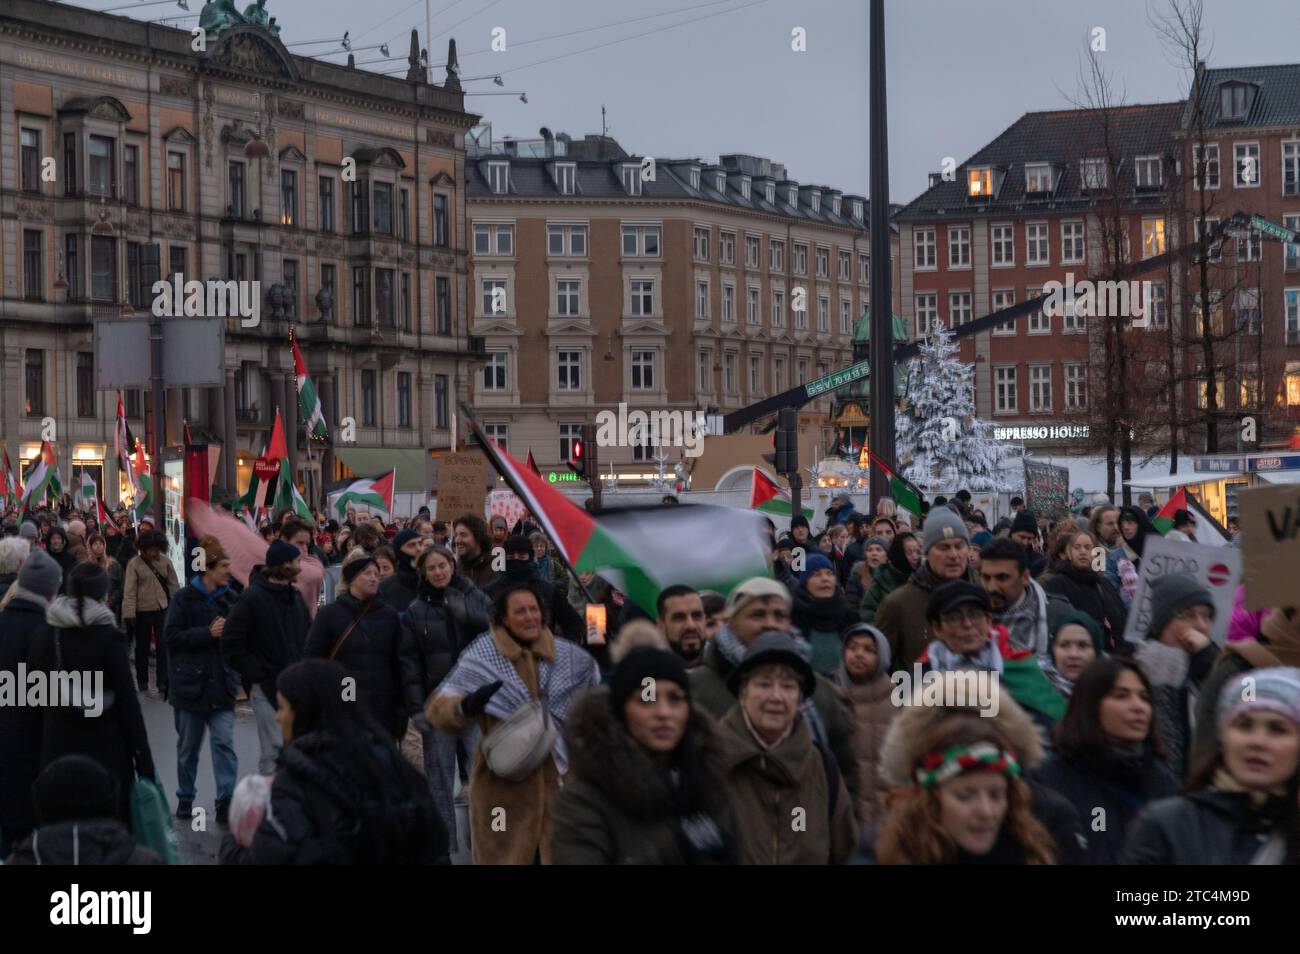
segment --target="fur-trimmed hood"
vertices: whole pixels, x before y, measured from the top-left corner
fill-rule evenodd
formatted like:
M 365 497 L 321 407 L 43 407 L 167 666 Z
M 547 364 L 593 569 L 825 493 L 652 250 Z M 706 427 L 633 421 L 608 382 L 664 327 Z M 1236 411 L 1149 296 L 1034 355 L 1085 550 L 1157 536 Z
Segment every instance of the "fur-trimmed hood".
M 575 777 L 597 789 L 625 815 L 641 819 L 718 810 L 726 799 L 726 764 L 722 743 L 713 720 L 702 709 L 692 707 L 675 766 L 680 778 L 680 790 L 674 793 L 669 777 L 615 719 L 610 709 L 608 689 L 602 686 L 592 690 L 576 702 L 564 728 Z
M 976 707 L 946 707 L 918 705 L 904 707 L 890 725 L 880 751 L 879 772 L 882 783 L 891 788 L 911 786 L 913 779 L 913 767 L 922 753 L 917 748 L 922 737 L 946 719 L 958 717 L 984 718 Z M 1004 736 L 1019 760 L 1022 770 L 1026 770 L 1041 762 L 1046 757 L 1043 742 L 1038 728 L 1025 711 L 1004 688 L 999 694 L 999 708 L 996 716 L 988 717 L 997 731 Z

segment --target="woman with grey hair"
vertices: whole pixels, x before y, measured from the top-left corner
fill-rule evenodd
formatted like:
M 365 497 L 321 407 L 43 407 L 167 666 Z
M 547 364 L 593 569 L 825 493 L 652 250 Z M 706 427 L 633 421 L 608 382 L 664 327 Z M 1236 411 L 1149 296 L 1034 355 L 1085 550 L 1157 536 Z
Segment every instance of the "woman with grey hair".
M 19 572 L 30 552 L 30 544 L 27 539 L 15 536 L 0 538 L 0 601 L 0 605 L 7 600 L 8 592 L 15 583 Z

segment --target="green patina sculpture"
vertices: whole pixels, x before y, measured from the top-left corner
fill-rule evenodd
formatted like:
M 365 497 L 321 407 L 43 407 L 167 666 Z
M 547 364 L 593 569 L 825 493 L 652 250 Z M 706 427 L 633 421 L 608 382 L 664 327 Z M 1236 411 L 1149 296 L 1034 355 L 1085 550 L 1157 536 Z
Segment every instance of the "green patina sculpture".
M 265 11 L 265 0 L 260 0 L 247 6 L 241 14 L 234 4 L 234 0 L 208 0 L 200 14 L 200 26 L 207 31 L 219 34 L 233 25 L 248 24 L 261 26 L 278 35 L 281 29 Z

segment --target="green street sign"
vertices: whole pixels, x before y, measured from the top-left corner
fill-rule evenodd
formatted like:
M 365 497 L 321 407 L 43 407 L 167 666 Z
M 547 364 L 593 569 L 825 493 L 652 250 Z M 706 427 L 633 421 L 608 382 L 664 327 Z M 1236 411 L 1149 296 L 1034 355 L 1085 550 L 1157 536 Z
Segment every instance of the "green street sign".
M 1265 234 L 1286 242 L 1291 242 L 1295 239 L 1296 233 L 1289 229 L 1269 221 L 1257 215 L 1253 215 L 1250 220 L 1251 227 Z
M 870 361 L 864 361 L 807 383 L 805 387 L 806 393 L 809 398 L 813 398 L 852 382 L 868 376 L 870 372 Z

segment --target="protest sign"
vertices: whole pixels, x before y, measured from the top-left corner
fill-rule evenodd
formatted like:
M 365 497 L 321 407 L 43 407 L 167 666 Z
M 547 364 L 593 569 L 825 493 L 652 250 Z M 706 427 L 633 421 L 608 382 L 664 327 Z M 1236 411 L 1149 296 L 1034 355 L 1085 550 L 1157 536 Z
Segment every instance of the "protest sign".
M 1152 616 L 1150 583 L 1157 578 L 1175 574 L 1190 574 L 1206 587 L 1212 595 L 1215 617 L 1211 636 L 1221 646 L 1225 641 L 1237 585 L 1241 574 L 1241 555 L 1234 549 L 1202 545 L 1148 535 L 1143 550 L 1139 578 L 1133 601 L 1129 609 L 1124 639 L 1135 644 L 1146 638 Z

